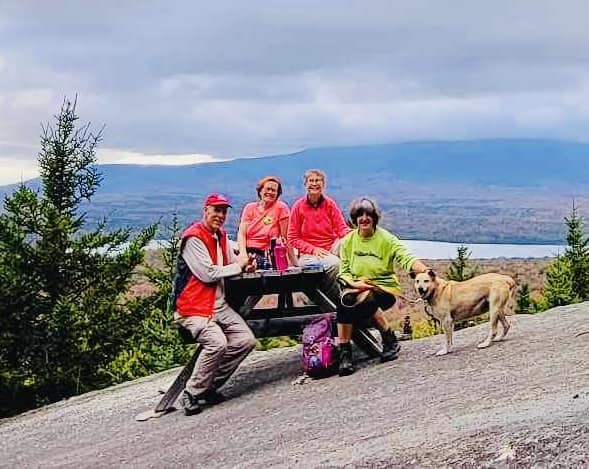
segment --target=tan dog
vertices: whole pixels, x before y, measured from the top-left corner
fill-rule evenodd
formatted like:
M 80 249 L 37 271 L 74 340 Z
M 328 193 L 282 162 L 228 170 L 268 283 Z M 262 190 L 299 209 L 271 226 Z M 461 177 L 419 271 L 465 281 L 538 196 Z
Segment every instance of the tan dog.
M 446 337 L 446 343 L 435 355 L 445 355 L 451 351 L 453 331 L 455 323 L 484 313 L 489 311 L 489 332 L 487 338 L 477 346 L 481 348 L 488 347 L 492 341 L 502 340 L 508 332 L 510 325 L 505 316 L 513 313 L 516 282 L 511 276 L 495 273 L 483 274 L 462 282 L 445 280 L 436 275 L 432 269 L 427 272 L 409 275 L 414 279 L 414 285 L 418 293 L 425 303 L 427 313 L 439 320 Z M 503 330 L 501 335 L 497 338 L 497 325 L 500 320 Z

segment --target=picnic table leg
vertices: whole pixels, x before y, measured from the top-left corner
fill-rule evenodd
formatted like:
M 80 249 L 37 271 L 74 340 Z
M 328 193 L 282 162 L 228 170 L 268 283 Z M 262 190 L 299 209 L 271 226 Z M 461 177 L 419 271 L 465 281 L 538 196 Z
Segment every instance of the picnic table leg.
M 382 346 L 378 340 L 374 337 L 368 329 L 362 328 L 354 328 L 352 339 L 354 343 L 366 353 L 369 357 L 374 358 L 380 357 L 382 354 Z
M 303 291 L 308 298 L 314 303 L 324 312 L 335 312 L 337 308 L 336 304 L 334 304 L 332 300 L 320 290 L 311 288 L 312 289 L 306 289 Z
M 366 353 L 369 357 L 374 358 L 380 357 L 382 354 L 382 346 L 378 340 L 372 335 L 368 329 L 364 328 L 354 328 L 352 339 L 355 344 Z M 307 289 L 304 292 L 309 298 L 325 312 L 336 311 L 336 306 L 327 295 L 318 289 Z
M 294 308 L 293 293 L 291 292 L 280 292 L 278 298 L 278 310 L 281 311 L 289 311 L 293 309 Z
M 156 413 L 169 411 L 173 409 L 175 402 L 184 389 L 188 380 L 192 374 L 197 360 L 201 352 L 202 347 L 199 345 L 188 362 L 178 375 L 175 380 L 162 397 L 154 409 Z
M 242 317 L 247 318 L 252 310 L 262 297 L 262 295 L 250 295 L 252 296 L 247 296 L 247 297 L 243 303 L 243 305 L 239 307 L 239 313 Z

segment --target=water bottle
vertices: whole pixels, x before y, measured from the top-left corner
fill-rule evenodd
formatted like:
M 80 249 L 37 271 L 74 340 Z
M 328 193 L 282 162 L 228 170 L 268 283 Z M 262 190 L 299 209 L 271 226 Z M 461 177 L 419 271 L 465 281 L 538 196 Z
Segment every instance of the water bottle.
M 276 264 L 276 258 L 274 252 L 274 248 L 275 250 L 277 239 L 272 237 L 270 245 L 269 258 L 272 264 L 272 269 L 274 270 L 278 270 Z
M 280 238 L 278 238 L 274 250 L 274 258 L 276 270 L 283 271 L 288 268 L 287 249 Z
M 270 253 L 268 249 L 267 251 L 266 249 L 264 257 L 263 265 L 262 269 L 265 270 L 272 270 L 272 265 L 270 257 Z
M 267 270 L 266 264 L 267 258 L 266 254 L 262 254 L 256 254 L 256 265 L 257 265 L 256 269 L 259 270 Z

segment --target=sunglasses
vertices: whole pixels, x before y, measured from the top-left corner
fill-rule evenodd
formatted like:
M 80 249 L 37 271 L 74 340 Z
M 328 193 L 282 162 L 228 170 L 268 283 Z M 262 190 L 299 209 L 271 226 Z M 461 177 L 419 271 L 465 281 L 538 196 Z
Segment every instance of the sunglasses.
M 374 215 L 374 211 L 372 210 L 367 210 L 360 208 L 362 209 L 357 210 L 353 212 L 353 217 L 359 217 L 365 215 L 371 216 Z
M 356 206 L 352 208 L 350 215 L 353 217 L 357 217 L 363 214 L 366 214 L 370 216 L 376 213 L 376 208 L 372 202 L 367 199 L 362 199 Z
M 214 212 L 218 213 L 227 214 L 228 210 L 228 207 L 224 206 L 211 206 Z

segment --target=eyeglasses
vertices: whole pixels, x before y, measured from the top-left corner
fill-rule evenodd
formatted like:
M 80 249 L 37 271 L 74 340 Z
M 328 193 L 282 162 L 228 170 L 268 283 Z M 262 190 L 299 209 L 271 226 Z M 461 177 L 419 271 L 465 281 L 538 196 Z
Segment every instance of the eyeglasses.
M 355 211 L 353 215 L 356 217 L 359 217 L 364 215 L 371 216 L 375 213 L 374 212 L 373 210 L 367 210 L 360 208 L 359 210 Z
M 312 184 L 324 182 L 322 178 L 309 178 L 308 180 L 307 178 L 307 183 L 312 183 Z
M 367 199 L 362 199 L 353 205 L 350 211 L 350 215 L 353 219 L 363 215 L 367 215 L 371 217 L 377 213 L 377 209 L 371 200 Z

